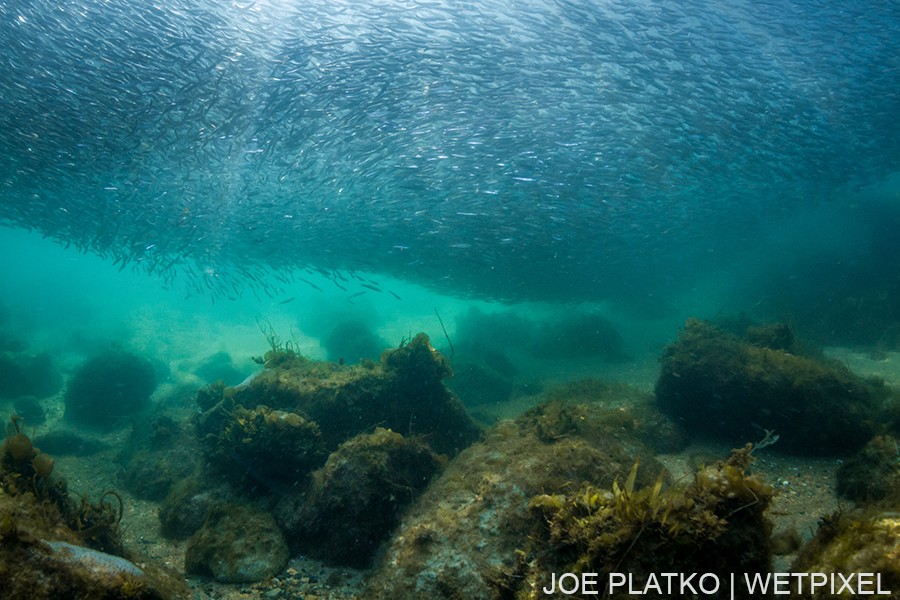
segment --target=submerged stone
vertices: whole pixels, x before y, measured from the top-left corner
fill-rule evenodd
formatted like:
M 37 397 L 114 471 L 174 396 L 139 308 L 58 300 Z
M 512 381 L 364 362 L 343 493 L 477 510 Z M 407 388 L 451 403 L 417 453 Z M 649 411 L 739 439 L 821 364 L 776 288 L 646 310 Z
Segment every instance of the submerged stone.
M 736 444 L 763 439 L 772 431 L 780 437 L 776 449 L 807 455 L 837 455 L 849 453 L 861 447 L 875 433 L 884 389 L 858 377 L 841 364 L 813 359 L 764 345 L 760 346 L 723 331 L 706 322 L 690 319 L 676 341 L 666 349 L 661 360 L 662 368 L 656 387 L 656 398 L 661 409 L 694 434 Z
M 486 439 L 464 450 L 428 488 L 403 519 L 376 565 L 367 589 L 367 598 L 379 599 L 412 598 L 465 598 L 482 599 L 511 596 L 497 596 L 497 579 L 502 573 L 515 571 L 519 555 L 542 519 L 529 511 L 529 500 L 540 493 L 561 493 L 586 481 L 610 485 L 617 477 L 624 478 L 637 453 L 645 453 L 646 473 L 655 478 L 663 468 L 637 444 L 626 446 L 611 438 L 588 441 L 575 433 L 552 439 L 542 439 L 528 420 L 501 422 L 487 433 Z M 648 483 L 642 472 L 640 484 Z
M 189 574 L 207 576 L 224 583 L 246 583 L 260 581 L 278 574 L 286 567 L 289 556 L 288 547 L 282 534 L 271 515 L 236 504 L 217 506 L 208 516 L 202 528 L 188 540 L 185 556 L 185 571 Z
M 379 427 L 372 434 L 361 434 L 344 443 L 330 455 L 325 465 L 313 474 L 312 488 L 304 496 L 300 507 L 295 512 L 289 502 L 283 512 L 292 545 L 304 553 L 337 565 L 356 567 L 368 566 L 377 549 L 396 526 L 406 507 L 418 497 L 441 467 L 441 461 L 421 439 L 407 437 Z
M 113 429 L 148 407 L 150 397 L 157 385 L 157 377 L 153 366 L 148 360 L 131 353 L 118 350 L 109 350 L 84 362 L 71 377 L 65 396 L 66 418 L 70 421 L 89 428 L 106 431 Z
M 50 396 L 58 392 L 62 388 L 63 380 L 50 355 L 46 352 L 40 353 L 4 351 L 0 353 L 0 398 L 15 398 L 21 396 L 33 396 L 39 398 Z

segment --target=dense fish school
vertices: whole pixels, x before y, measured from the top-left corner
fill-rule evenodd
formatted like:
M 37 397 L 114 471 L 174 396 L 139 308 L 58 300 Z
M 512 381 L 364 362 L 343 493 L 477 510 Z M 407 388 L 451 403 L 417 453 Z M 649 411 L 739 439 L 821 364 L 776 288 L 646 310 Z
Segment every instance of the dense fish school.
M 539 0 L 441 1 L 265 1 L 5 0 L 0 9 L 0 223 L 29 228 L 117 263 L 186 283 L 190 290 L 215 296 L 239 294 L 250 279 L 254 290 L 277 291 L 279 280 L 318 270 L 340 286 L 356 271 L 388 274 L 452 292 L 506 299 L 598 298 L 642 293 L 642 273 L 687 273 L 694 261 L 726 260 L 740 252 L 742 235 L 773 216 L 876 181 L 897 168 L 900 154 L 900 2 Z

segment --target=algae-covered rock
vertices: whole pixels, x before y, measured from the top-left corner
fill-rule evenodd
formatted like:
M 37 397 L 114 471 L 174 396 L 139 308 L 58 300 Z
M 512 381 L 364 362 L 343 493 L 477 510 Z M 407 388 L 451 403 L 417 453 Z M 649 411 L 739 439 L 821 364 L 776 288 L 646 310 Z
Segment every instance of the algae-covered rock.
M 349 320 L 338 323 L 322 341 L 323 346 L 327 353 L 328 361 L 354 363 L 362 359 L 377 359 L 388 344 L 368 327 L 364 322 L 356 320 Z
M 76 501 L 69 497 L 65 483 L 57 478 L 45 454 L 39 452 L 22 432 L 16 432 L 7 437 L 0 463 L 0 595 L 4 598 L 64 598 L 76 600 L 113 599 L 165 599 L 188 598 L 188 591 L 181 580 L 148 561 L 141 561 L 141 568 L 124 553 L 118 527 L 124 508 L 117 493 L 107 491 L 96 504 L 83 495 Z
M 204 448 L 214 471 L 224 474 L 232 484 L 247 489 L 259 488 L 276 490 L 295 487 L 304 481 L 311 471 L 323 464 L 327 455 L 318 424 L 294 412 L 274 409 L 261 405 L 249 410 L 239 404 L 230 412 L 215 436 L 209 434 L 204 440 Z
M 690 319 L 676 341 L 663 352 L 661 374 L 656 385 L 656 396 L 661 409 L 697 435 L 720 439 L 733 443 L 761 439 L 767 430 L 777 432 L 781 436 L 776 448 L 800 454 L 822 455 L 843 454 L 856 450 L 868 440 L 876 430 L 881 398 L 886 394 L 885 390 L 854 375 L 841 364 L 815 360 L 776 349 L 752 344 L 702 321 Z
M 593 313 L 575 314 L 543 323 L 537 328 L 529 350 L 532 355 L 543 358 L 558 359 L 574 359 L 586 357 L 595 357 L 606 362 L 618 362 L 627 360 L 627 354 L 625 350 L 625 340 L 610 320 L 599 314 Z
M 243 583 L 260 581 L 278 574 L 286 567 L 289 556 L 288 547 L 282 534 L 271 515 L 240 505 L 229 504 L 216 507 L 211 511 L 204 524 L 188 541 L 185 556 L 185 571 L 190 574 L 206 576 L 225 583 Z
M 200 451 L 198 442 L 190 429 L 183 426 L 168 414 L 159 414 L 152 418 L 135 423 L 129 441 L 121 451 L 119 459 L 124 465 L 122 480 L 124 487 L 138 498 L 157 501 L 164 499 L 172 486 L 182 479 L 196 475 L 200 468 Z
M 150 398 L 157 385 L 156 373 L 152 364 L 147 360 L 132 353 L 119 350 L 108 350 L 84 362 L 72 375 L 65 394 L 66 418 L 81 426 L 106 431 L 112 430 L 148 407 Z
M 485 439 L 460 453 L 411 508 L 390 540 L 369 581 L 367 597 L 377 599 L 410 598 L 466 598 L 476 600 L 496 597 L 498 577 L 517 568 L 518 550 L 526 546 L 529 538 L 542 519 L 527 508 L 531 498 L 542 493 L 562 493 L 587 481 L 608 486 L 618 477 L 624 479 L 640 450 L 639 444 L 627 447 L 611 438 L 589 442 L 575 435 L 565 435 L 555 439 L 541 439 L 531 423 L 505 421 L 489 431 Z M 662 471 L 662 466 L 645 456 L 646 471 L 654 477 Z
M 771 525 L 764 514 L 772 496 L 771 487 L 747 473 L 751 449 L 750 445 L 732 454 L 729 460 L 701 469 L 690 484 L 665 489 L 663 479 L 641 490 L 634 484 L 639 464 L 634 465 L 629 477 L 606 488 L 588 485 L 566 494 L 536 496 L 530 506 L 542 516 L 543 533 L 532 536 L 530 545 L 523 554 L 519 569 L 510 571 L 500 580 L 502 590 L 518 600 L 571 597 L 558 590 L 556 594 L 545 594 L 542 589 L 551 588 L 550 573 L 596 573 L 598 582 L 609 581 L 609 573 L 628 573 L 637 581 L 646 582 L 652 573 L 713 573 L 722 581 L 727 581 L 730 573 L 766 573 L 770 571 L 771 553 L 770 539 Z M 750 598 L 746 590 L 736 589 L 706 596 L 712 598 Z M 669 598 L 668 594 L 657 594 L 652 591 L 640 597 Z M 612 592 L 601 585 L 594 592 L 606 596 Z M 615 595 L 632 597 L 624 590 L 617 590 Z
M 39 399 L 33 396 L 27 395 L 18 398 L 12 403 L 16 414 L 20 416 L 31 426 L 41 426 L 46 420 L 46 413 L 43 405 Z
M 551 440 L 564 435 L 577 435 L 588 440 L 600 441 L 605 438 L 612 437 L 626 443 L 630 440 L 638 440 L 656 452 L 673 453 L 686 448 L 689 440 L 685 429 L 661 412 L 657 407 L 651 394 L 623 384 L 605 382 L 593 379 L 582 379 L 557 385 L 543 392 L 541 396 L 545 401 L 523 414 L 519 420 L 530 424 L 543 439 Z
M 159 507 L 158 514 L 163 535 L 171 539 L 186 539 L 200 529 L 213 509 L 222 504 L 229 501 L 230 495 L 227 486 L 212 486 L 197 478 L 186 478 L 174 485 Z
M 373 433 L 359 435 L 344 443 L 330 456 L 324 466 L 313 474 L 313 486 L 296 512 L 288 505 L 285 516 L 291 544 L 304 554 L 338 565 L 357 567 L 367 567 L 375 552 L 397 524 L 404 509 L 420 494 L 440 468 L 442 462 L 425 443 L 415 438 L 408 438 L 380 427 Z
M 121 482 L 126 489 L 137 497 L 146 500 L 159 501 L 166 497 L 173 485 L 185 478 L 192 476 L 198 468 L 197 454 L 195 449 L 178 446 L 172 447 L 162 447 L 154 451 L 141 452 L 133 456 L 128 462 L 124 470 Z
M 487 404 L 496 404 L 508 401 L 512 397 L 514 389 L 514 382 L 512 378 L 496 371 L 489 366 L 479 362 L 456 362 L 454 366 L 454 376 L 447 384 L 466 406 L 471 407 Z
M 24 351 L 0 351 L 0 399 L 8 399 L 28 395 L 41 398 L 55 394 L 62 388 L 63 380 L 61 373 L 57 369 L 51 356 L 45 352 L 30 352 Z
M 224 351 L 220 351 L 205 358 L 194 368 L 194 373 L 202 380 L 208 383 L 213 383 L 217 381 L 221 381 L 229 385 L 236 385 L 245 379 L 249 373 L 245 369 L 241 369 L 236 366 L 233 359 L 229 353 Z
M 838 469 L 836 487 L 838 494 L 846 498 L 862 503 L 871 503 L 888 500 L 896 505 L 900 505 L 900 443 L 894 436 L 884 435 L 875 437 L 861 450 L 842 464 Z
M 352 366 L 309 360 L 289 350 L 273 350 L 266 355 L 264 370 L 247 383 L 233 388 L 215 386 L 198 394 L 198 403 L 205 412 L 198 423 L 200 432 L 207 440 L 211 436 L 223 439 L 224 429 L 235 426 L 231 416 L 238 406 L 250 411 L 260 406 L 296 414 L 318 427 L 327 451 L 333 451 L 342 442 L 358 434 L 381 426 L 406 434 L 427 436 L 428 442 L 436 452 L 452 455 L 476 440 L 480 433 L 479 428 L 466 413 L 464 407 L 442 383 L 452 373 L 445 358 L 432 348 L 427 336 L 420 334 L 399 347 L 383 352 L 380 363 L 366 362 Z M 231 447 L 222 447 L 222 456 L 241 449 L 236 443 Z
M 849 514 L 837 514 L 822 518 L 818 532 L 801 550 L 796 560 L 790 567 L 790 572 L 801 572 L 849 575 L 863 573 L 877 574 L 880 579 L 881 589 L 894 592 L 889 596 L 874 596 L 875 585 L 866 586 L 867 593 L 862 593 L 854 578 L 852 588 L 856 593 L 831 594 L 829 587 L 817 588 L 816 593 L 811 595 L 808 585 L 801 595 L 795 588 L 794 598 L 813 598 L 817 600 L 856 599 L 883 597 L 896 598 L 900 590 L 900 520 L 897 512 L 870 509 Z

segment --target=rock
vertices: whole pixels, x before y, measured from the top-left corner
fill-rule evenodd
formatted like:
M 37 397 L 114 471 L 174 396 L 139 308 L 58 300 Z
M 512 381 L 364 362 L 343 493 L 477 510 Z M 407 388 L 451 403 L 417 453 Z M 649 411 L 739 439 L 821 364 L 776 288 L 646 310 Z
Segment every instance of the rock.
M 313 484 L 299 510 L 288 512 L 290 543 L 303 553 L 331 564 L 358 568 L 368 566 L 376 550 L 396 526 L 405 508 L 418 497 L 441 467 L 441 461 L 424 442 L 415 438 L 407 438 L 383 428 L 377 428 L 373 433 L 359 435 L 346 442 L 330 455 L 325 465 L 313 474 Z
M 31 396 L 42 398 L 55 394 L 62 388 L 63 378 L 55 366 L 51 356 L 47 353 L 40 353 L 4 351 L 0 353 L 0 399 L 9 399 L 21 396 Z
M 656 396 L 659 407 L 693 434 L 734 444 L 757 441 L 766 436 L 767 430 L 781 436 L 775 449 L 807 455 L 840 455 L 855 451 L 870 439 L 880 418 L 880 404 L 887 390 L 854 375 L 842 364 L 817 360 L 770 347 L 756 345 L 702 321 L 690 319 L 676 341 L 666 349 L 661 360 L 661 373 L 656 385 Z M 772 335 L 758 335 L 768 344 L 772 343 Z
M 34 396 L 27 395 L 20 397 L 14 401 L 14 405 L 15 413 L 23 418 L 26 423 L 30 426 L 37 426 L 43 424 L 46 420 L 46 414 L 42 403 Z
M 900 586 L 900 560 L 900 519 L 896 510 L 882 511 L 872 510 L 867 512 L 839 513 L 821 519 L 818 532 L 800 551 L 796 560 L 790 567 L 790 572 L 840 573 L 845 575 L 862 573 L 879 574 L 882 590 L 892 590 L 891 598 L 895 598 Z M 808 585 L 803 598 L 822 600 L 839 597 L 856 598 L 865 598 L 870 596 L 860 594 L 835 596 L 828 593 L 828 587 L 819 588 L 816 594 L 808 594 Z M 870 594 L 874 591 L 874 587 L 869 590 Z
M 202 528 L 188 540 L 185 557 L 185 569 L 188 574 L 207 576 L 224 583 L 250 583 L 264 580 L 279 573 L 286 567 L 289 556 L 288 547 L 282 534 L 271 515 L 238 504 L 225 504 L 212 510 Z
M 109 350 L 84 362 L 72 375 L 65 395 L 66 417 L 69 421 L 98 430 L 109 431 L 124 423 L 127 419 L 139 413 L 148 406 L 150 397 L 157 385 L 157 377 L 153 364 L 136 355 L 120 350 Z
M 397 598 L 479 598 L 512 597 L 496 595 L 495 578 L 501 573 L 514 571 L 519 560 L 517 549 L 523 548 L 542 520 L 528 509 L 530 499 L 541 493 L 561 493 L 587 481 L 611 483 L 617 476 L 624 479 L 638 454 L 644 454 L 645 473 L 655 478 L 663 468 L 636 444 L 626 446 L 610 438 L 588 441 L 573 433 L 553 439 L 542 439 L 531 420 L 515 422 L 501 422 L 487 433 L 485 440 L 469 447 L 456 457 L 410 509 L 389 541 L 369 580 L 366 597 L 381 600 Z
M 894 436 L 884 435 L 873 438 L 864 448 L 844 462 L 837 471 L 836 491 L 840 496 L 861 503 L 874 503 L 888 499 L 895 505 L 900 505 L 900 452 L 900 443 Z
M 204 381 L 208 383 L 213 383 L 217 381 L 221 381 L 227 385 L 237 385 L 247 377 L 248 373 L 238 368 L 235 364 L 230 354 L 224 351 L 222 351 L 205 358 L 195 369 L 195 374 Z
M 211 488 L 195 478 L 189 478 L 175 484 L 160 506 L 158 513 L 161 525 L 161 530 L 164 536 L 171 539 L 186 539 L 200 529 L 213 508 L 229 498 L 229 490 L 223 486 L 216 488 Z

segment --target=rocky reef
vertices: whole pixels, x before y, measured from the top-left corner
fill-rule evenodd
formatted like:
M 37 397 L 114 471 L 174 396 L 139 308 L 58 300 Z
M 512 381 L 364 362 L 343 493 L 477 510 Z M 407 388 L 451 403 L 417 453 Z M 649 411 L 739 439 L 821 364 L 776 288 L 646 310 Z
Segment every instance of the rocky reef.
M 407 506 L 416 500 L 445 462 L 432 451 L 421 438 L 407 438 L 389 430 L 378 428 L 372 433 L 359 435 L 345 442 L 330 455 L 325 465 L 314 473 L 309 491 L 299 497 L 299 507 L 293 498 L 279 506 L 276 513 L 295 549 L 303 554 L 322 559 L 331 564 L 361 568 L 369 566 L 376 551 L 394 529 Z
M 151 363 L 142 357 L 114 347 L 89 359 L 79 366 L 69 379 L 65 395 L 66 418 L 77 425 L 101 431 L 108 431 L 127 423 L 130 418 L 148 408 L 150 397 L 157 385 L 156 373 Z
M 541 532 L 531 537 L 529 547 L 521 553 L 518 571 L 509 574 L 506 580 L 507 589 L 517 600 L 570 597 L 558 588 L 555 594 L 543 593 L 544 588 L 550 589 L 549 573 L 598 573 L 597 581 L 608 582 L 610 573 L 628 573 L 635 581 L 646 582 L 651 575 L 665 572 L 684 573 L 711 573 L 726 581 L 731 572 L 764 573 L 770 571 L 771 557 L 770 536 L 772 527 L 765 513 L 774 492 L 769 485 L 749 474 L 752 446 L 748 444 L 744 449 L 734 451 L 730 457 L 698 471 L 690 483 L 666 489 L 664 477 L 660 476 L 653 485 L 639 489 L 635 480 L 640 465 L 635 463 L 624 482 L 604 488 L 589 483 L 568 494 L 536 496 L 531 502 L 531 508 L 543 518 Z M 729 590 L 707 596 L 711 598 L 750 598 L 746 591 L 736 590 L 732 597 Z M 669 594 L 658 594 L 653 589 L 640 597 L 667 598 Z M 601 584 L 595 593 L 609 596 L 613 591 Z M 617 595 L 630 595 L 620 590 Z
M 463 451 L 413 506 L 392 537 L 369 582 L 367 597 L 380 599 L 397 598 L 501 598 L 511 575 L 517 573 L 520 565 L 520 553 L 543 519 L 528 509 L 531 499 L 543 493 L 562 493 L 585 482 L 607 485 L 626 476 L 637 455 L 643 455 L 648 470 L 656 475 L 663 471 L 648 450 L 632 440 L 628 443 L 609 435 L 598 435 L 587 440 L 566 425 L 580 419 L 577 407 L 563 406 L 550 412 L 539 430 L 533 417 L 502 422 L 489 431 L 484 440 Z M 602 426 L 585 428 L 599 433 Z M 642 472 L 639 483 L 647 483 Z M 552 431 L 569 431 L 557 436 Z
M 697 436 L 722 440 L 734 444 L 761 439 L 769 432 L 778 432 L 778 450 L 809 455 L 841 455 L 856 451 L 877 432 L 884 400 L 889 392 L 880 382 L 861 379 L 839 363 L 793 353 L 793 341 L 782 329 L 752 330 L 742 338 L 704 321 L 689 319 L 676 341 L 666 349 L 661 360 L 661 373 L 656 384 L 656 398 L 661 409 Z
M 122 545 L 118 527 L 124 508 L 121 498 L 114 492 L 103 493 L 95 503 L 82 496 L 78 502 L 70 497 L 65 483 L 54 471 L 54 460 L 35 448 L 14 417 L 11 430 L 4 443 L 0 463 L 0 592 L 5 598 L 70 598 L 74 600 L 174 600 L 189 597 L 188 590 L 180 578 L 147 561 L 137 562 L 137 557 L 127 555 Z
M 225 581 L 252 581 L 272 574 L 257 561 L 258 547 L 281 547 L 270 540 L 252 548 L 239 542 L 238 533 L 228 534 L 238 511 L 252 511 L 269 524 L 263 530 L 284 541 L 291 549 L 339 565 L 366 567 L 401 517 L 448 459 L 479 438 L 482 432 L 442 381 L 452 373 L 448 362 L 422 333 L 394 348 L 384 351 L 379 362 L 365 361 L 353 366 L 311 360 L 296 353 L 290 346 L 273 343 L 270 351 L 260 360 L 265 369 L 240 386 L 209 385 L 196 395 L 200 413 L 194 421 L 203 467 L 197 473 L 171 484 L 159 513 L 165 536 L 188 539 L 187 571 Z M 158 449 L 138 454 L 151 466 L 154 455 L 161 460 Z M 255 564 L 255 568 L 224 569 L 221 564 Z

